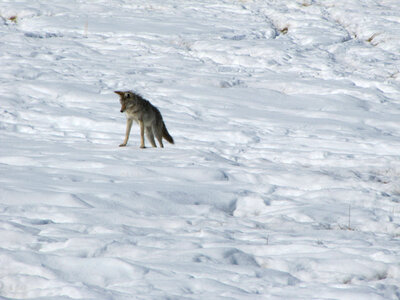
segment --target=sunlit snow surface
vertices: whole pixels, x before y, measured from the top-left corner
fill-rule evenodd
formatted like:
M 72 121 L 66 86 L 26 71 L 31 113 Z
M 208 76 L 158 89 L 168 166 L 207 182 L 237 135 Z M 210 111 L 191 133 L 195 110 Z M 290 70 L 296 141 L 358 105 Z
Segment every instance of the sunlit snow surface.
M 400 6 L 398 0 L 376 1 L 369 0 L 189 1 L 68 0 L 44 1 L 13 0 L 0 2 L 0 299 L 400 299 Z M 117 95 L 113 90 L 136 90 L 160 109 L 168 129 L 177 143 L 161 149 L 139 149 L 139 130 L 135 123 L 127 148 L 119 148 L 125 133 L 125 116 L 121 113 Z

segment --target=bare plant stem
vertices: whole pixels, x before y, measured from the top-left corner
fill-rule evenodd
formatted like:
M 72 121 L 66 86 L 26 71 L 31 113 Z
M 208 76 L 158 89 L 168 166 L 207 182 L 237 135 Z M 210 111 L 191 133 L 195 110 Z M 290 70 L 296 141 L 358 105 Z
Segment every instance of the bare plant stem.
M 349 204 L 348 215 L 348 228 L 350 231 L 351 227 L 351 204 Z

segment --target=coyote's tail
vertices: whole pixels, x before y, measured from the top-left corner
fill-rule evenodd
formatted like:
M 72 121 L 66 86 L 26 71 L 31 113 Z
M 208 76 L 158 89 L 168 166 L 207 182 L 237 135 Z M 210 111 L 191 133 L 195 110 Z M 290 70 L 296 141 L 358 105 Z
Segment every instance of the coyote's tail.
M 174 140 L 173 139 L 167 130 L 166 125 L 165 127 L 165 123 L 163 123 L 163 126 L 162 137 L 168 141 L 169 143 L 174 144 Z

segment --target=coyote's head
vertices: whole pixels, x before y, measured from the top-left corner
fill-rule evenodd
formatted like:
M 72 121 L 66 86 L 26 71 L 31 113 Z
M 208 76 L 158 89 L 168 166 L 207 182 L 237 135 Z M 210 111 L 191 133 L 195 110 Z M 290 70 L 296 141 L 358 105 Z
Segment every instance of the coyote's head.
M 120 112 L 122 113 L 126 111 L 126 109 L 130 107 L 135 105 L 135 101 L 137 97 L 138 96 L 134 93 L 130 91 L 116 91 L 114 92 L 120 96 L 121 109 Z

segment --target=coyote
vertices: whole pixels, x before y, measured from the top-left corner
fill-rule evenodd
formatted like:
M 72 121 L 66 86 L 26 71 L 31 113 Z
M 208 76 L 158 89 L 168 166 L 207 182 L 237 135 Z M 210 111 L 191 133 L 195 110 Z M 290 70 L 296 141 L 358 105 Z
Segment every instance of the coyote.
M 161 148 L 163 148 L 162 138 L 166 139 L 169 143 L 174 144 L 174 141 L 168 132 L 159 110 L 148 101 L 138 94 L 131 91 L 116 91 L 114 92 L 120 96 L 121 109 L 121 113 L 126 113 L 127 121 L 125 139 L 123 143 L 118 146 L 123 147 L 127 144 L 133 120 L 139 123 L 141 140 L 140 148 L 145 148 L 144 137 L 144 132 L 146 131 L 147 138 L 153 147 L 157 147 L 154 138 L 155 135 Z

